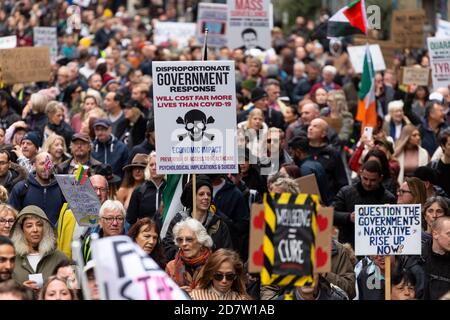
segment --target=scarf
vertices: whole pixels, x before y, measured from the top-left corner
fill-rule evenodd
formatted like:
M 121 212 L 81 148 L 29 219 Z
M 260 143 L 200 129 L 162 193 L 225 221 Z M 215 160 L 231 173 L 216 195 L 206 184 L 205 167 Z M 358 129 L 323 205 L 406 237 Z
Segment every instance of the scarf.
M 199 276 L 199 272 L 201 268 L 206 262 L 211 252 L 210 249 L 204 247 L 200 252 L 198 256 L 190 258 L 185 257 L 182 250 L 179 250 L 175 258 L 175 282 L 180 286 L 190 286 L 191 289 L 194 289 L 197 285 Z M 193 271 L 192 275 L 188 272 L 186 266 Z

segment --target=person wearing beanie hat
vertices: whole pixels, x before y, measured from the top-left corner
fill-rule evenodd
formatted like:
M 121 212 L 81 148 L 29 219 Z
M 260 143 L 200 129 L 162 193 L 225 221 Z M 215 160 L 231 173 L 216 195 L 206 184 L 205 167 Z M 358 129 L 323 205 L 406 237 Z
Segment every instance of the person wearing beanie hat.
M 13 274 L 13 279 L 27 287 L 37 291 L 52 273 L 57 265 L 68 258 L 63 253 L 56 249 L 56 230 L 43 211 L 40 207 L 34 205 L 30 205 L 23 208 L 19 213 L 16 220 L 11 229 L 11 239 L 16 250 L 16 265 Z M 35 275 L 32 281 L 30 278 L 31 274 Z
M 16 146 L 13 151 L 18 155 L 17 163 L 26 169 L 30 174 L 33 170 L 33 161 L 37 154 L 39 150 L 40 144 L 40 139 L 37 133 L 32 131 L 25 134 L 21 142 L 20 147 Z
M 193 218 L 202 223 L 205 228 L 212 239 L 214 244 L 213 249 L 214 250 L 221 248 L 233 249 L 230 233 L 227 225 L 222 214 L 218 212 L 214 213 L 211 209 L 211 204 L 213 191 L 213 187 L 210 179 L 204 175 L 199 175 L 196 180 L 196 212 L 193 214 L 193 185 L 191 180 L 184 186 L 180 201 L 186 209 L 177 213 L 170 223 L 165 237 L 163 240 L 163 244 L 167 260 L 171 260 L 174 258 L 177 251 L 177 247 L 174 242 L 173 229 L 176 224 L 177 223 L 187 218 Z

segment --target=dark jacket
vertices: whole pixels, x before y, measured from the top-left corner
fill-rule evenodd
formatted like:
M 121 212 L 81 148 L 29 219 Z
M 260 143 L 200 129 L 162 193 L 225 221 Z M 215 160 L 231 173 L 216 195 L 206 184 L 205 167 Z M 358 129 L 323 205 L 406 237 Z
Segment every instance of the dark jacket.
M 422 147 L 427 150 L 430 157 L 432 157 L 434 153 L 439 146 L 438 140 L 437 138 L 442 130 L 446 129 L 448 127 L 447 123 L 443 123 L 439 126 L 439 130 L 435 135 L 435 132 L 429 127 L 428 122 L 426 118 L 424 118 L 419 128 L 422 140 Z
M 314 174 L 318 185 L 322 202 L 327 206 L 333 197 L 329 190 L 328 183 L 329 183 L 327 177 L 325 170 L 321 163 L 317 161 L 313 161 L 312 158 L 308 157 L 300 161 L 297 161 L 296 164 L 300 169 L 301 175 L 302 177 L 307 175 Z
M 164 180 L 158 188 L 153 181 L 146 181 L 141 185 L 134 189 L 133 193 L 132 193 L 127 211 L 126 220 L 130 225 L 134 224 L 137 220 L 145 217 L 149 217 L 155 220 L 159 220 L 157 213 L 161 205 L 162 195 L 166 183 Z
M 44 129 L 48 122 L 47 114 L 43 113 L 39 113 L 35 114 L 34 113 L 30 113 L 27 117 L 25 122 L 27 123 L 29 130 L 30 131 L 34 131 L 39 132 L 41 140 L 40 142 L 42 145 L 42 140 Z
M 123 142 L 119 141 L 116 137 L 112 135 L 110 139 L 105 143 L 100 142 L 98 139 L 94 139 L 93 146 L 92 157 L 101 162 L 106 164 L 110 164 L 113 170 L 113 173 L 121 177 L 123 176 L 122 168 L 127 164 L 128 156 L 128 151 L 127 147 Z
M 70 146 L 71 143 L 71 139 L 74 133 L 74 132 L 71 126 L 64 121 L 63 120 L 59 126 L 49 123 L 48 122 L 47 127 L 55 133 L 61 136 L 65 139 L 66 146 Z
M 308 94 L 314 85 L 320 81 L 319 79 L 313 80 L 309 80 L 308 78 L 304 78 L 299 81 L 295 87 L 292 94 L 293 99 L 294 103 L 302 100 L 306 94 Z
M 248 251 L 249 221 L 250 217 L 248 204 L 243 195 L 235 185 L 227 179 L 224 186 L 214 195 L 213 203 L 218 209 L 221 212 L 228 218 L 231 224 L 228 225 L 232 239 L 234 249 L 241 254 L 241 258 L 245 261 L 247 257 Z
M 7 111 L 4 115 L 0 115 L 0 128 L 2 128 L 6 131 L 7 127 L 8 128 L 14 123 L 20 120 L 21 120 L 21 118 L 15 111 L 10 108 L 9 107 Z
M 328 177 L 329 189 L 332 199 L 342 187 L 348 185 L 347 177 L 344 165 L 341 157 L 338 151 L 337 151 L 332 147 L 328 145 L 321 147 L 309 147 L 309 153 L 312 157 L 312 159 L 321 163 Z
M 450 195 L 450 164 L 444 164 L 440 158 L 439 160 L 435 160 L 430 162 L 428 166 L 436 170 L 437 176 L 436 184 L 440 186 L 445 192 L 448 195 Z
M 351 214 L 355 209 L 355 205 L 392 204 L 396 204 L 396 199 L 394 195 L 385 189 L 382 185 L 376 191 L 366 191 L 362 186 L 361 182 L 356 183 L 358 184 L 343 187 L 336 196 L 332 205 L 334 208 L 334 225 L 339 227 L 339 243 L 350 243 L 354 248 L 354 231 L 355 226 L 350 218 Z
M 219 215 L 209 211 L 205 222 L 203 225 L 212 239 L 214 244 L 213 251 L 222 248 L 233 249 L 230 233 L 226 223 L 224 221 Z M 179 248 L 175 245 L 173 231 L 175 224 L 188 217 L 192 217 L 191 209 L 188 211 L 182 211 L 177 213 L 170 223 L 165 237 L 162 242 L 165 251 L 165 255 L 168 261 L 173 260 Z
M 65 201 L 65 199 L 61 190 L 55 179 L 47 186 L 41 186 L 33 174 L 28 176 L 27 180 L 21 181 L 15 185 L 9 199 L 9 204 L 19 211 L 29 205 L 35 205 L 41 208 L 45 213 L 50 221 L 53 225 L 57 224 L 60 211 Z
M 145 138 L 144 134 L 146 130 L 146 121 L 142 115 L 141 115 L 136 122 L 132 125 L 128 119 L 124 118 L 117 123 L 116 135 L 120 140 L 126 144 L 129 149 L 133 148 L 135 146 L 139 145 Z
M 272 127 L 276 127 L 282 130 L 286 129 L 285 128 L 285 124 L 283 115 L 281 112 L 268 108 L 268 110 L 264 111 L 264 121 L 270 129 Z M 237 118 L 239 123 L 247 120 L 249 114 L 252 109 L 253 111 L 254 105 L 249 108 L 239 113 L 238 112 Z
M 350 299 L 353 299 L 355 296 L 355 287 L 356 279 L 354 270 L 354 266 L 351 261 L 350 256 L 351 253 L 340 243 L 332 239 L 331 260 L 331 271 L 326 273 L 326 279 L 331 283 L 335 285 L 344 290 Z
M 146 154 L 148 155 L 149 154 L 153 151 L 155 150 L 155 146 L 149 143 L 148 140 L 149 139 L 144 139 L 140 144 L 132 148 L 131 152 L 130 152 L 128 160 L 128 164 L 130 164 L 135 155 L 139 153 Z
M 3 185 L 7 190 L 9 195 L 11 192 L 14 186 L 19 182 L 26 179 L 28 175 L 28 172 L 21 166 L 15 163 L 11 162 L 10 164 L 10 168 L 3 183 Z

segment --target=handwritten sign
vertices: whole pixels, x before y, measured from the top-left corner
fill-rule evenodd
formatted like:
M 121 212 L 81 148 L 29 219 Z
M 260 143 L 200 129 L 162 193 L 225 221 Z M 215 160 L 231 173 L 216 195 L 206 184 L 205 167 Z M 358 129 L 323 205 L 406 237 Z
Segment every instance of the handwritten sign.
M 207 61 L 165 62 L 153 61 L 154 106 L 157 153 L 157 172 L 162 174 L 213 173 L 238 173 L 236 135 L 235 80 L 234 61 Z
M 423 30 L 426 18 L 425 15 L 425 11 L 422 9 L 417 9 L 413 10 L 394 10 L 393 12 L 391 26 L 391 40 L 396 43 L 400 45 L 404 48 L 422 48 L 424 45 L 424 30 Z
M 17 44 L 17 36 L 15 35 L 12 36 L 0 37 L 0 49 L 7 49 L 16 48 Z
M 420 86 L 428 86 L 429 82 L 430 68 L 414 67 L 406 67 L 402 69 L 403 73 L 402 84 L 407 85 L 412 85 L 414 84 Z
M 98 215 L 101 204 L 89 179 L 88 178 L 82 186 L 75 181 L 75 175 L 55 175 L 57 181 L 67 201 L 69 206 L 73 213 L 77 221 L 80 226 L 94 226 L 98 224 Z
M 92 248 L 92 255 L 95 262 L 95 268 L 96 280 L 100 289 L 100 293 L 103 300 L 187 300 L 186 296 L 183 292 L 165 272 L 159 267 L 155 261 L 127 236 L 112 236 L 93 241 Z
M 33 27 L 33 38 L 34 46 L 38 47 L 41 46 L 45 46 L 49 47 L 51 60 L 52 62 L 56 62 L 58 54 L 57 35 L 57 27 Z
M 419 203 L 413 205 L 359 205 L 355 206 L 355 255 L 421 255 L 421 207 Z
M 21 47 L 19 48 L 0 50 L 0 57 L 1 77 L 5 84 L 26 83 L 40 81 L 48 81 L 50 76 L 51 69 L 50 68 L 50 52 L 48 47 Z

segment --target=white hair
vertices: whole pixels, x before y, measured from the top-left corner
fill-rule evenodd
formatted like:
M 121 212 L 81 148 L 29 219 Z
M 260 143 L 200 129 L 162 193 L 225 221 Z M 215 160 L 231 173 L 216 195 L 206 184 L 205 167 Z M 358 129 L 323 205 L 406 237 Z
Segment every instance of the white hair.
M 150 181 L 152 177 L 151 178 L 150 167 L 150 160 L 152 157 L 156 157 L 156 153 L 157 152 L 153 151 L 150 154 L 149 153 L 147 165 L 144 171 L 145 180 L 148 181 Z
M 402 100 L 396 100 L 389 102 L 388 107 L 388 113 L 395 112 L 393 111 L 399 110 L 403 110 L 404 104 Z
M 323 70 L 323 73 L 328 72 L 334 74 L 332 75 L 336 75 L 337 71 L 337 70 L 334 66 L 328 65 L 327 65 L 323 68 L 322 72 Z
M 203 225 L 197 220 L 189 217 L 181 221 L 176 224 L 173 229 L 174 241 L 176 245 L 176 239 L 178 235 L 182 229 L 188 229 L 194 232 L 196 236 L 198 242 L 205 247 L 210 248 L 213 246 L 213 242 L 212 238 L 208 235 L 207 231 Z
M 124 218 L 126 214 L 126 211 L 123 205 L 120 201 L 116 200 L 106 200 L 101 207 L 99 211 L 99 216 L 101 217 L 103 216 L 105 211 L 120 211 L 122 214 Z

